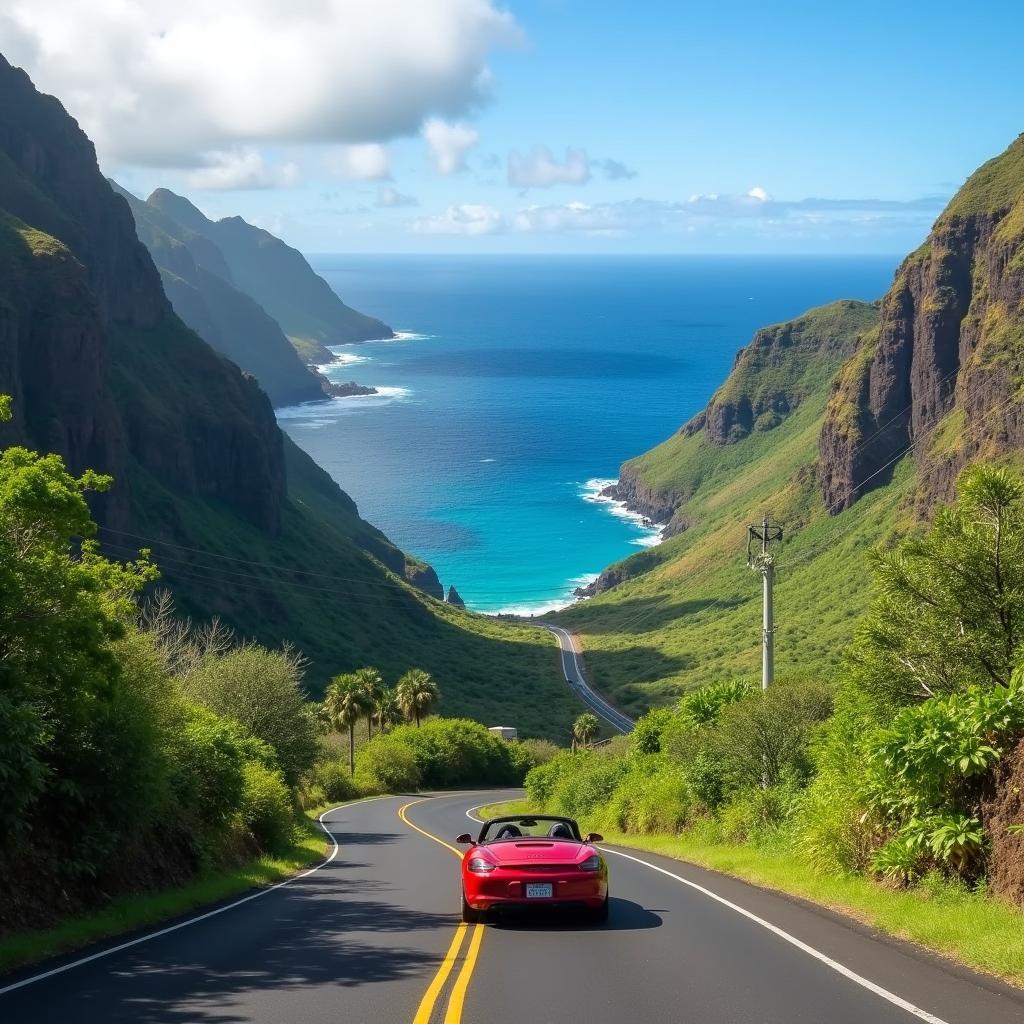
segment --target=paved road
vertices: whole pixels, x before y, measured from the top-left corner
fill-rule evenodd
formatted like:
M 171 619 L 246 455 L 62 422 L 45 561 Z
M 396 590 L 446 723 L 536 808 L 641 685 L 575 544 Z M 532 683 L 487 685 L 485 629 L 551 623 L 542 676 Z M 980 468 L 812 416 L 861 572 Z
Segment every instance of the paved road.
M 1024 995 L 898 943 L 887 941 L 826 912 L 669 859 L 609 848 L 612 900 L 609 925 L 597 928 L 572 919 L 534 917 L 466 927 L 457 921 L 458 861 L 442 842 L 473 827 L 466 818 L 472 806 L 510 794 L 475 794 L 386 798 L 339 809 L 325 820 L 341 846 L 333 861 L 306 876 L 211 917 L 8 992 L 0 981 L 0 1020 L 7 1024 L 61 1021 L 217 1024 L 244 1022 L 266 1024 L 535 1024 L 647 1022 L 692 1022 L 696 1024 L 904 1024 L 918 1020 L 964 1024 L 1024 1023 Z
M 556 636 L 560 648 L 563 673 L 569 686 L 598 717 L 622 733 L 631 732 L 634 727 L 634 721 L 614 707 L 592 688 L 586 680 L 585 669 L 581 655 L 571 634 L 563 628 L 543 623 L 538 623 Z

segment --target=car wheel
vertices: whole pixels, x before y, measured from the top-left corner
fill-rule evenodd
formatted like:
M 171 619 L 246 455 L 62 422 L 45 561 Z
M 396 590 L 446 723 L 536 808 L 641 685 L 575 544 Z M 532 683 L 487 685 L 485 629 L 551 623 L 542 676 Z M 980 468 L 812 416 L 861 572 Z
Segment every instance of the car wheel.
M 464 891 L 463 890 L 461 898 L 461 918 L 464 923 L 476 923 L 480 921 L 482 917 L 481 913 L 471 908 L 467 902 Z
M 592 922 L 599 924 L 603 924 L 607 922 L 609 918 L 609 899 L 607 894 L 602 904 L 597 908 L 590 912 Z

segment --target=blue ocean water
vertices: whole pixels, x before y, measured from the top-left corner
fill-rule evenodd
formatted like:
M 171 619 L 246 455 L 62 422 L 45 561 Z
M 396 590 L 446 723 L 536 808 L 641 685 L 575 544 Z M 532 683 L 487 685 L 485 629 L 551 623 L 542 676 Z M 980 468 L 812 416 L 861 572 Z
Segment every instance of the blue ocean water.
M 279 410 L 281 426 L 356 499 L 362 514 L 406 550 L 426 560 L 475 609 L 537 611 L 567 602 L 574 588 L 658 536 L 611 503 L 594 500 L 602 483 L 616 478 L 619 464 L 660 442 L 704 406 L 755 329 L 840 297 L 874 299 L 886 290 L 897 262 L 896 257 L 820 258 L 500 256 L 345 256 L 315 256 L 311 262 L 347 302 L 392 324 L 400 339 L 340 348 L 330 376 L 377 386 L 382 393 Z

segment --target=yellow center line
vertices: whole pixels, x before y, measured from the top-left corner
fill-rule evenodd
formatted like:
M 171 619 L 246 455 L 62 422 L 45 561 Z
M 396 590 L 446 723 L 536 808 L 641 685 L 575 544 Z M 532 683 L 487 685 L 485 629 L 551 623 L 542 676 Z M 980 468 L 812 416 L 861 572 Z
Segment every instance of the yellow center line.
M 468 927 L 465 922 L 460 922 L 447 952 L 418 1007 L 412 1024 L 429 1024 L 436 1004 L 446 982 L 458 958 Z M 466 994 L 478 957 L 483 937 L 484 925 L 478 922 L 474 927 L 464 962 L 455 981 L 444 1018 L 443 1024 L 460 1024 Z M 412 822 L 406 813 L 409 808 L 431 798 L 422 798 L 410 802 L 399 808 L 398 815 L 405 824 L 422 835 L 444 847 L 461 860 L 463 852 Z
M 466 957 L 452 991 L 444 1019 L 444 1024 L 460 1024 L 466 994 L 477 960 L 483 937 L 484 926 L 479 923 L 475 925 L 471 941 L 467 950 Z
M 459 953 L 464 938 L 468 929 L 466 923 L 459 923 L 455 935 L 442 963 L 422 998 L 412 1024 L 429 1024 L 438 997 L 453 968 Z

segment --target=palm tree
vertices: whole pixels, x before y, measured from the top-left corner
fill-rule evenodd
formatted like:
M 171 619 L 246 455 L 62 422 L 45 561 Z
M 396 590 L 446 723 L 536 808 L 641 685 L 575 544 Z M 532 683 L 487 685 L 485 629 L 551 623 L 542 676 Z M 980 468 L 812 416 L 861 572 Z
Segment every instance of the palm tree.
M 588 747 L 593 739 L 599 733 L 600 723 L 594 714 L 587 712 L 578 716 L 572 727 L 573 750 L 579 747 Z
M 390 688 L 382 688 L 378 697 L 375 702 L 373 711 L 371 716 L 379 731 L 384 733 L 394 726 L 402 723 L 404 718 L 398 704 L 395 690 Z
M 366 698 L 367 715 L 366 715 L 368 739 L 372 738 L 373 713 L 383 688 L 383 680 L 378 670 L 371 667 L 366 667 L 357 670 L 353 675 L 361 687 Z
M 396 697 L 399 706 L 407 718 L 412 717 L 419 728 L 421 717 L 425 717 L 440 698 L 440 691 L 428 673 L 420 669 L 410 669 L 399 681 L 396 688 Z
M 327 688 L 323 704 L 325 710 L 333 727 L 338 731 L 347 728 L 349 736 L 349 756 L 350 774 L 354 776 L 354 746 L 355 725 L 368 711 L 367 699 L 361 681 L 353 674 L 343 674 L 333 678 Z

